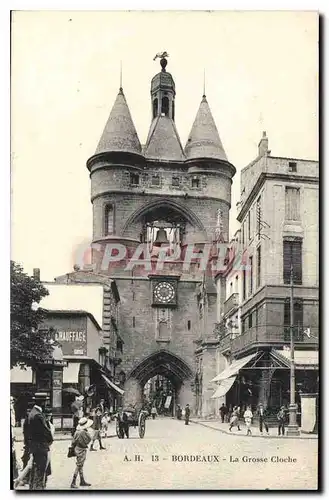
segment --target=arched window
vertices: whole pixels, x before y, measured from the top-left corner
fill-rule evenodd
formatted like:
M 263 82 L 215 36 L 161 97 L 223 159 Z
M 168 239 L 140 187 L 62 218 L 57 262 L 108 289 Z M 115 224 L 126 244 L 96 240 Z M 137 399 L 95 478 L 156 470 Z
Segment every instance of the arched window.
M 105 206 L 105 222 L 104 226 L 105 232 L 105 236 L 111 235 L 113 234 L 114 226 L 114 217 L 113 206 L 110 204 Z
M 169 101 L 168 97 L 164 97 L 162 98 L 161 113 L 164 113 L 165 116 L 168 116 L 169 114 Z
M 154 99 L 153 104 L 153 118 L 155 118 L 157 116 L 158 112 L 158 99 L 156 99 L 158 98 Z

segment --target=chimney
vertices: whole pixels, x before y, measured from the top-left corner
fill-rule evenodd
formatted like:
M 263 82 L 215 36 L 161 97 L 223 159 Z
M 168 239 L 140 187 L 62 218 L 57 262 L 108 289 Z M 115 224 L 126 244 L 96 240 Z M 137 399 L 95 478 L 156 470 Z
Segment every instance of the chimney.
M 266 135 L 266 131 L 263 131 L 263 134 L 258 146 L 258 152 L 259 156 L 263 156 L 267 154 L 269 152 L 268 149 L 268 139 Z
M 40 281 L 40 269 L 38 268 L 34 268 L 33 271 L 33 275 L 34 279 Z

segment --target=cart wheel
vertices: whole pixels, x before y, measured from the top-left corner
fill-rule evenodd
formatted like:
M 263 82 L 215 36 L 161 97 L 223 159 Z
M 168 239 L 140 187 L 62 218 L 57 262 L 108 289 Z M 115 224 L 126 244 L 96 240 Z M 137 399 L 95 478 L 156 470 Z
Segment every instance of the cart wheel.
M 144 438 L 145 432 L 145 424 L 146 420 L 145 415 L 144 413 L 140 413 L 139 418 L 138 426 L 139 428 L 139 436 L 140 438 Z

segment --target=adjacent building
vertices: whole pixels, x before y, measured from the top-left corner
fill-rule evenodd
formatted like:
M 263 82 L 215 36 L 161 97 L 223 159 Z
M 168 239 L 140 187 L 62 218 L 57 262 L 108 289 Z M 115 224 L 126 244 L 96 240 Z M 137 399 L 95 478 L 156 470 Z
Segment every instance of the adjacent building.
M 297 399 L 301 393 L 318 393 L 318 286 L 319 244 L 318 211 L 319 167 L 316 161 L 272 156 L 268 148 L 268 139 L 264 131 L 260 144 L 257 158 L 241 171 L 241 194 L 238 218 L 241 226 L 230 245 L 227 257 L 227 267 L 224 273 L 217 276 L 217 287 L 226 292 L 218 295 L 218 323 L 216 330 L 219 336 L 218 373 L 217 381 L 223 386 L 216 391 L 228 404 L 257 404 L 261 402 L 272 408 L 289 403 L 290 395 L 289 375 L 290 361 L 290 326 L 291 282 L 293 286 L 293 332 L 295 347 Z

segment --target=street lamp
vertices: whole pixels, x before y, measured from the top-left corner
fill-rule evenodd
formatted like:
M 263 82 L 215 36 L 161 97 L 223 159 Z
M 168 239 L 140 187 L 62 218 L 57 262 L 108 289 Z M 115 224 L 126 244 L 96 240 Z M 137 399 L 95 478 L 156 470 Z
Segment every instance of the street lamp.
M 290 351 L 291 355 L 290 372 L 290 394 L 289 417 L 289 423 L 287 427 L 287 436 L 300 436 L 299 428 L 297 424 L 296 413 L 297 415 L 297 406 L 295 400 L 296 385 L 295 378 L 295 371 L 294 348 L 294 310 L 293 279 L 293 267 L 291 263 L 290 274 Z

